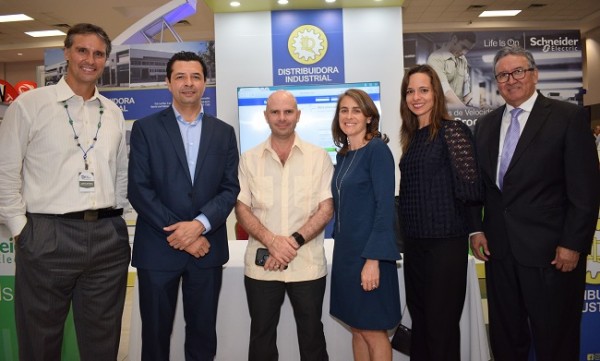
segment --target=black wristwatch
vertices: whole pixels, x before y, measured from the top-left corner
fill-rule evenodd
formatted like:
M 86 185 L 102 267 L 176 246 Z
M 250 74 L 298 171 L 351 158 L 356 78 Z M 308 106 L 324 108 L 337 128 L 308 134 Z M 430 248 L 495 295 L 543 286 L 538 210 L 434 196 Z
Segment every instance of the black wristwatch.
M 305 240 L 303 236 L 297 232 L 294 232 L 292 235 L 292 236 L 298 244 L 299 246 L 303 246 L 301 245 L 305 244 Z

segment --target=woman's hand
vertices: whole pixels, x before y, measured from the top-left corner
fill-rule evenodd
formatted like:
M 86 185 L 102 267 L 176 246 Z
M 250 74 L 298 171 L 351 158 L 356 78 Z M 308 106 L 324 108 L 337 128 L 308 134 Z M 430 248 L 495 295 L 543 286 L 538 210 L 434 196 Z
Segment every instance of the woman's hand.
M 378 260 L 367 259 L 365 263 L 361 272 L 361 285 L 364 291 L 372 291 L 376 289 L 379 285 L 380 279 L 379 264 Z

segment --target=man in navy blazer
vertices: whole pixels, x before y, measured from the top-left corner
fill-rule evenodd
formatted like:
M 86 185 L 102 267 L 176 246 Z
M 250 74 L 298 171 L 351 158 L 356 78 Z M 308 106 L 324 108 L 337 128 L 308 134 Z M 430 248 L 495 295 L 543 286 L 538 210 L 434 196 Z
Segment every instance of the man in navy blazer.
M 132 265 L 137 268 L 142 329 L 142 360 L 169 360 L 171 335 L 179 286 L 181 281 L 186 329 L 185 355 L 187 360 L 204 361 L 213 360 L 216 354 L 216 323 L 218 299 L 222 280 L 222 266 L 229 258 L 226 220 L 235 204 L 240 189 L 237 175 L 239 156 L 234 129 L 223 121 L 204 113 L 201 102 L 207 75 L 206 63 L 196 54 L 191 52 L 178 52 L 168 61 L 166 82 L 173 97 L 172 106 L 135 122 L 131 131 L 130 147 L 128 198 L 138 214 L 133 248 Z
M 476 257 L 486 262 L 486 281 L 488 298 L 491 346 L 495 361 L 527 361 L 532 345 L 537 361 L 579 361 L 580 324 L 585 284 L 586 255 L 590 253 L 600 200 L 600 175 L 593 137 L 589 130 L 589 120 L 584 109 L 572 104 L 547 98 L 536 91 L 538 72 L 532 53 L 521 48 L 504 48 L 497 53 L 493 64 L 499 91 L 507 104 L 479 119 L 475 131 L 476 145 L 485 191 L 482 223 L 481 209 L 473 211 L 472 218 L 474 229 L 480 232 L 471 234 L 471 247 Z M 511 159 L 503 150 L 510 147 L 512 122 L 516 128 L 516 147 Z M 511 111 L 515 108 L 523 109 L 515 120 L 511 121 Z M 508 168 L 500 166 L 506 156 Z

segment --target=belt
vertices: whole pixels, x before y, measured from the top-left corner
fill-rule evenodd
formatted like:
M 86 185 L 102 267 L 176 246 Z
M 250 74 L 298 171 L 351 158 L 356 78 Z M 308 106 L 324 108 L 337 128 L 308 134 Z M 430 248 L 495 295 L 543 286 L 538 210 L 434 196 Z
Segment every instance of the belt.
M 77 219 L 87 221 L 95 221 L 99 219 L 113 217 L 121 216 L 123 213 L 123 209 L 103 208 L 104 209 L 89 210 L 59 214 L 38 214 L 45 216 L 52 216 L 60 218 Z

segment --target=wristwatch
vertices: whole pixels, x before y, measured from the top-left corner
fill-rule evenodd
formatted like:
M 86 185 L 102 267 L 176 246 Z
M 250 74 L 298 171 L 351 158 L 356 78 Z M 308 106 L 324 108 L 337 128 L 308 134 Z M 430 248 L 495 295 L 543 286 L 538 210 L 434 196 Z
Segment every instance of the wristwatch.
M 302 246 L 305 242 L 305 240 L 303 236 L 297 232 L 294 232 L 292 235 L 292 236 L 298 244 L 300 246 Z

